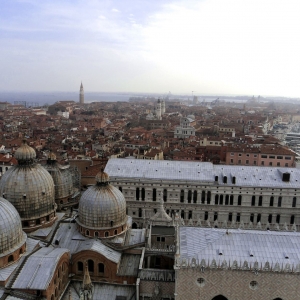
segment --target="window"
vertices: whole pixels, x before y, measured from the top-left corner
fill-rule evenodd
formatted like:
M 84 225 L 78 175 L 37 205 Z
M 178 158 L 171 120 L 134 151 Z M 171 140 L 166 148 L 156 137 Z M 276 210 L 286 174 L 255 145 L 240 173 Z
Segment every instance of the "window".
M 269 162 L 269 166 L 272 166 L 272 162 Z
M 250 164 L 249 163 L 249 160 L 246 160 L 246 165 Z
M 77 271 L 79 272 L 83 272 L 83 262 L 79 261 L 77 263 Z
M 229 205 L 229 195 L 226 195 L 225 198 L 225 205 Z
M 191 203 L 192 197 L 192 192 L 190 189 L 188 192 L 188 203 Z
M 234 197 L 233 195 L 230 195 L 230 205 L 233 205 Z
M 241 160 L 238 160 L 238 164 L 241 164 Z
M 99 263 L 98 266 L 98 273 L 104 273 L 104 264 L 103 263 Z
M 261 214 L 258 214 L 257 217 L 257 223 L 261 221 Z
M 270 160 L 271 159 L 275 159 L 275 156 L 273 155 L 269 155 Z
M 292 207 L 296 207 L 296 197 L 293 197 Z
M 105 237 L 108 237 L 109 236 L 109 232 L 105 232 Z
M 192 219 L 192 211 L 189 211 L 188 219 Z
M 277 156 L 277 159 L 283 159 L 283 156 Z
M 86 230 L 86 235 L 89 236 L 90 234 L 89 230 Z
M 293 215 L 291 215 L 290 222 L 290 224 L 294 224 L 294 222 L 295 216 Z
M 258 157 L 257 156 L 257 154 L 254 154 L 254 158 Z
M 243 155 L 240 153 L 237 155 L 240 157 Z
M 218 218 L 218 213 L 216 211 L 214 214 L 214 220 L 215 222 Z
M 233 156 L 234 156 L 234 153 L 231 152 L 230 155 Z
M 209 190 L 207 193 L 207 204 L 210 204 L 211 198 L 211 193 Z
M 119 189 L 122 193 L 122 187 L 119 187 Z
M 268 206 L 272 207 L 274 204 L 274 198 L 272 195 L 270 198 L 270 205 Z
M 197 203 L 197 191 L 195 190 L 193 194 L 193 202 L 196 203 Z M 204 200 L 201 201 L 204 201 L 201 203 L 204 203 L 205 197 L 205 191 L 204 193 Z M 203 191 L 202 193 L 202 198 L 203 200 Z
M 285 157 L 285 160 L 291 160 L 291 157 Z
M 276 217 L 276 223 L 279 224 L 280 222 L 280 217 L 279 213 Z
M 238 197 L 238 205 L 240 206 L 242 203 L 242 197 L 240 194 Z
M 261 155 L 262 158 L 267 158 L 267 155 Z
M 255 196 L 252 196 L 251 206 L 255 206 Z
M 163 198 L 164 202 L 167 202 L 167 189 L 164 189 L 163 192 Z
M 237 213 L 236 218 L 236 222 L 240 222 L 240 213 Z
M 223 195 L 220 195 L 220 199 L 219 204 L 222 205 L 223 205 Z
M 180 197 L 180 202 L 183 203 L 184 201 L 184 190 L 181 190 Z
M 208 212 L 206 210 L 204 218 L 205 221 L 208 220 Z
M 230 159 L 230 163 L 233 164 L 233 159 Z
M 217 195 L 219 194 L 215 195 L 215 205 L 218 205 L 219 203 L 219 195 Z
M 280 195 L 278 198 L 278 207 L 281 207 L 282 203 L 282 198 Z
M 262 201 L 263 197 L 261 196 L 259 196 L 259 199 L 258 206 L 262 206 Z
M 271 223 L 272 223 L 272 214 L 269 214 L 268 218 L 268 222 Z
M 88 271 L 90 272 L 94 272 L 94 261 L 90 259 L 88 261 Z
M 261 161 L 261 165 L 264 166 L 264 161 Z
M 142 200 L 145 200 L 145 190 L 143 187 L 141 191 L 142 196 Z
M 257 161 L 255 161 L 257 160 L 253 161 L 253 165 L 257 165 Z
M 280 167 L 280 162 L 277 162 L 277 166 Z
M 232 222 L 232 213 L 229 213 L 228 217 L 228 221 L 231 222 Z
M 251 214 L 250 217 L 250 222 L 252 222 L 253 224 L 254 220 L 254 214 Z
M 136 200 L 139 200 L 140 196 L 140 189 L 138 188 L 136 188 Z
M 160 239 L 162 238 L 158 237 L 156 238 L 157 242 L 160 242 L 162 240 Z
M 155 201 L 156 201 L 156 190 L 154 187 L 152 194 L 152 200 Z

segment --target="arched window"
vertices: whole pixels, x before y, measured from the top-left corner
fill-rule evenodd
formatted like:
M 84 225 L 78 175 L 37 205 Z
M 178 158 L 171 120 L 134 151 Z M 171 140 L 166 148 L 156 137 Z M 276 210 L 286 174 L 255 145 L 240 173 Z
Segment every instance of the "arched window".
M 250 222 L 252 222 L 253 224 L 254 220 L 254 214 L 251 214 L 250 217 Z
M 229 213 L 228 217 L 228 221 L 231 222 L 232 222 L 232 213 Z
M 8 258 L 8 263 L 15 261 L 14 260 L 13 254 L 12 256 L 11 254 Z
M 259 196 L 259 199 L 258 206 L 262 206 L 262 201 L 263 197 L 261 196 Z
M 281 207 L 282 203 L 282 198 L 280 195 L 278 198 L 278 207 Z
M 145 188 L 142 188 L 141 192 L 142 196 L 142 199 L 144 202 L 145 198 Z
M 238 205 L 240 206 L 242 203 L 242 195 L 239 195 L 238 198 Z
M 292 207 L 296 207 L 296 197 L 293 197 Z
M 230 195 L 230 205 L 233 205 L 234 200 L 234 196 L 232 195 Z
M 218 213 L 216 211 L 214 214 L 214 220 L 215 222 L 218 218 Z
M 180 195 L 180 202 L 182 202 L 183 204 L 184 200 L 184 190 L 181 190 Z
M 106 231 L 105 233 L 105 237 L 108 237 L 109 236 L 109 232 Z
M 272 214 L 269 214 L 268 219 L 268 221 L 271 225 L 272 221 Z
M 211 193 L 209 190 L 207 193 L 207 204 L 210 204 L 211 198 Z
M 258 214 L 257 217 L 257 223 L 261 221 L 261 214 Z
M 270 205 L 268 206 L 272 207 L 274 204 L 274 198 L 272 195 L 270 198 Z
M 86 230 L 86 235 L 89 236 L 90 234 L 89 230 Z
M 133 229 L 137 229 L 137 223 L 133 223 L 132 226 Z
M 293 215 L 291 215 L 290 222 L 290 224 L 294 224 L 294 222 L 295 216 Z
M 139 208 L 138 213 L 138 215 L 141 219 L 142 215 L 142 208 Z
M 222 295 L 217 295 L 219 296 L 215 296 L 214 298 L 211 299 L 214 300 L 229 300 L 227 298 Z
M 77 271 L 79 272 L 83 272 L 83 262 L 79 261 L 77 263 Z
M 167 189 L 164 189 L 163 192 L 163 199 L 165 203 L 167 200 Z
M 94 261 L 90 259 L 88 261 L 88 271 L 90 272 L 94 272 Z
M 204 218 L 205 221 L 208 220 L 208 212 L 206 210 Z
M 276 223 L 279 224 L 280 222 L 280 217 L 279 213 L 276 217 Z
M 112 221 L 110 221 L 110 226 L 113 227 L 114 222 Z
M 191 203 L 192 197 L 192 192 L 190 189 L 188 192 L 188 203 Z
M 218 205 L 219 201 L 219 196 L 217 193 L 215 196 L 215 205 Z
M 229 205 L 229 195 L 226 195 L 225 198 L 225 205 Z
M 193 202 L 196 203 L 197 203 L 197 193 L 196 189 L 193 193 Z M 202 203 L 204 203 L 205 197 L 205 193 L 204 196 L 204 200 L 202 200 Z M 203 199 L 203 194 L 202 197 Z
M 220 195 L 219 204 L 222 205 L 223 205 L 223 195 Z
M 183 209 L 181 212 L 181 218 L 184 219 L 185 218 L 185 214 Z
M 255 206 L 255 196 L 252 196 L 251 206 Z
M 117 235 L 118 233 L 117 229 L 115 230 L 114 231 L 114 235 Z
M 104 264 L 103 263 L 99 263 L 98 266 L 98 273 L 104 273 Z
M 99 236 L 99 232 L 96 231 L 94 234 L 95 237 L 98 237 Z
M 139 200 L 140 196 L 140 190 L 137 186 L 136 191 L 136 200 Z
M 119 189 L 122 193 L 122 187 L 120 185 Z

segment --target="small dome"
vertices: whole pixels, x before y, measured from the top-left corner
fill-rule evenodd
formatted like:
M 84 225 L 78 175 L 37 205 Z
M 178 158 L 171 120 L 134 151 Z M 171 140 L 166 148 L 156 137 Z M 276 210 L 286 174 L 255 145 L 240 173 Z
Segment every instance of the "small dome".
M 11 253 L 21 247 L 26 241 L 26 234 L 22 230 L 21 220 L 19 215 L 17 211 L 12 204 L 8 201 L 0 197 L 0 256 L 2 256 Z
M 23 161 L 31 161 L 35 159 L 36 157 L 36 153 L 34 149 L 27 144 L 26 140 L 24 140 L 22 145 L 17 149 L 15 153 L 15 157 L 18 161 L 19 163 Z
M 126 210 L 126 201 L 122 193 L 115 187 L 108 183 L 109 177 L 105 172 L 99 172 L 96 177 L 97 182 L 96 185 L 90 187 L 83 193 L 81 198 L 79 202 L 79 218 L 78 223 L 83 226 L 87 228 L 94 229 L 101 229 L 115 227 L 124 225 L 127 221 Z
M 96 177 L 96 182 L 100 184 L 102 183 L 103 184 L 108 184 L 109 182 L 109 175 L 106 173 L 102 171 L 101 171 L 96 175 L 95 179 Z

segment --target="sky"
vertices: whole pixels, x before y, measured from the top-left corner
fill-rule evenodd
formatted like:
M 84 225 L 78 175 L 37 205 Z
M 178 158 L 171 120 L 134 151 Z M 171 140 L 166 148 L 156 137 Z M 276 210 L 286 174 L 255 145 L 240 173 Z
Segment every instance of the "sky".
M 121 0 L 2 0 L 0 12 L 0 91 L 78 91 L 82 80 L 86 92 L 119 92 L 188 94 L 267 95 L 293 97 L 300 97 L 300 0 L 292 0 Z

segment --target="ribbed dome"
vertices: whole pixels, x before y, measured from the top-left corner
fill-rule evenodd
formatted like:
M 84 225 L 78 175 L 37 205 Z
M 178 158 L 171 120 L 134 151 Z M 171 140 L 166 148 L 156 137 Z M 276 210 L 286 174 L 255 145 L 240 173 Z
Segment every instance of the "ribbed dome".
M 123 225 L 127 222 L 126 209 L 126 201 L 122 193 L 108 182 L 109 177 L 105 172 L 101 172 L 96 175 L 97 184 L 88 188 L 83 194 L 79 202 L 79 218 L 78 222 L 82 225 L 87 228 L 96 229 L 109 228 Z
M 45 169 L 49 172 L 53 179 L 55 188 L 55 199 L 59 199 L 70 196 L 74 192 L 72 175 L 69 169 L 69 166 L 62 166 L 56 162 L 56 158 L 54 157 L 53 156 L 51 160 L 49 156 L 46 165 L 44 165 Z
M 11 203 L 1 197 L 0 198 L 0 256 L 6 255 L 14 251 L 22 246 L 26 241 L 26 234 L 22 231 L 22 227 L 20 217 L 17 211 Z
M 7 170 L 0 181 L 0 195 L 13 204 L 17 210 L 22 220 L 30 220 L 35 219 L 49 215 L 55 211 L 54 184 L 52 177 L 45 168 L 38 164 L 30 163 L 26 160 L 28 164 L 12 166 L 8 171 Z
M 36 157 L 36 153 L 34 149 L 27 144 L 26 140 L 24 140 L 22 145 L 17 149 L 15 153 L 15 158 L 19 161 L 17 162 L 21 163 L 24 161 L 33 161 Z

